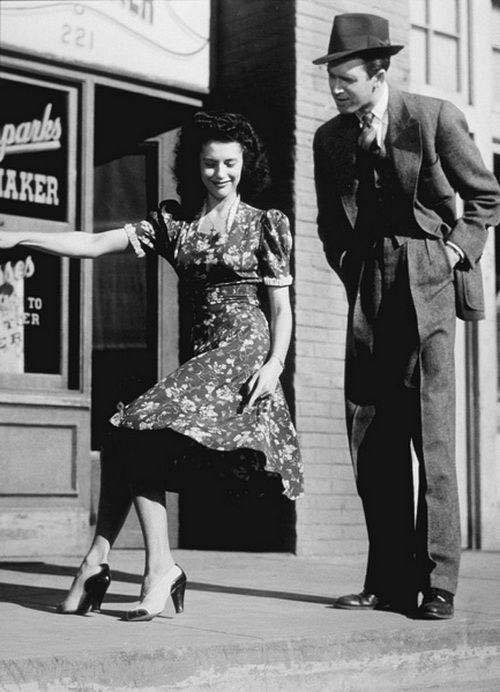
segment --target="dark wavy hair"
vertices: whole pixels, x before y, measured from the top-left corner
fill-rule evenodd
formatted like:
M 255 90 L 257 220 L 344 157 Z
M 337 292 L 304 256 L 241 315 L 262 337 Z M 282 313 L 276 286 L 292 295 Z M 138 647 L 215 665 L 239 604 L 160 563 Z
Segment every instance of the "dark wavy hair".
M 180 198 L 183 213 L 188 216 L 194 216 L 201 207 L 207 191 L 201 180 L 199 155 L 203 145 L 211 141 L 222 142 L 239 142 L 243 151 L 243 168 L 238 190 L 244 200 L 253 202 L 257 196 L 270 182 L 268 161 L 261 142 L 249 121 L 241 114 L 218 111 L 199 111 L 181 129 L 176 148 L 173 171 L 177 181 L 177 191 Z

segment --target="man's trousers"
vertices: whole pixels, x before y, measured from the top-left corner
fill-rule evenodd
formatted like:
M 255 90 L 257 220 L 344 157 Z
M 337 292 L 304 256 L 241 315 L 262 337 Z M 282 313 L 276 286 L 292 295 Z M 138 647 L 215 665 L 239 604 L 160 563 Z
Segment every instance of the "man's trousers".
M 401 245 L 392 238 L 383 238 L 363 257 L 350 252 L 344 276 L 349 302 L 345 389 L 348 431 L 358 491 L 363 503 L 369 539 L 369 550 L 365 590 L 406 606 L 415 604 L 418 592 L 430 587 L 439 587 L 454 593 L 456 589 L 460 554 L 460 531 L 455 462 L 455 404 L 454 359 L 455 321 L 453 275 L 442 240 L 409 239 Z M 412 476 L 411 443 L 419 460 L 419 493 L 415 503 Z

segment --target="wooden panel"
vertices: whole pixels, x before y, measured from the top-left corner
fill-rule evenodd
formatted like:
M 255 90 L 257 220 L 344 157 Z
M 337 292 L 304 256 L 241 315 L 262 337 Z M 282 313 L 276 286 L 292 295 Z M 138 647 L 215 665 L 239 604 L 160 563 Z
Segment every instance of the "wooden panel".
M 0 426 L 1 449 L 0 458 L 0 476 L 1 480 L 0 495 L 41 495 L 76 494 L 75 453 L 75 426 L 60 426 L 4 424 Z
M 11 556 L 40 556 L 70 554 L 82 554 L 88 547 L 91 536 L 91 532 L 88 520 L 88 512 L 84 509 L 79 507 L 42 509 L 33 508 L 28 511 L 23 508 L 4 508 L 0 513 L 0 542 L 2 557 Z

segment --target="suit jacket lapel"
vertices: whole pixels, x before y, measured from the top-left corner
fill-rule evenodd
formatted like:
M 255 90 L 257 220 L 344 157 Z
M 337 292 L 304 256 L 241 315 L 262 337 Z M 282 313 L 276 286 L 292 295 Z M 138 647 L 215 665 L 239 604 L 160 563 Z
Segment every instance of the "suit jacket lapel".
M 422 156 L 422 145 L 420 123 L 411 116 L 401 92 L 390 88 L 389 97 L 389 123 L 387 136 L 388 150 L 393 160 L 396 174 L 404 191 L 413 197 L 417 185 Z
M 393 159 L 395 171 L 405 192 L 413 196 L 417 186 L 422 154 L 420 123 L 412 117 L 401 93 L 397 90 L 389 88 L 389 124 L 386 138 L 388 153 Z M 351 226 L 355 227 L 358 210 L 356 202 L 356 194 L 359 182 L 356 176 L 356 144 L 359 133 L 359 120 L 355 114 L 342 116 L 339 127 L 330 137 L 330 159 L 332 163 L 334 178 L 338 187 L 345 212 Z

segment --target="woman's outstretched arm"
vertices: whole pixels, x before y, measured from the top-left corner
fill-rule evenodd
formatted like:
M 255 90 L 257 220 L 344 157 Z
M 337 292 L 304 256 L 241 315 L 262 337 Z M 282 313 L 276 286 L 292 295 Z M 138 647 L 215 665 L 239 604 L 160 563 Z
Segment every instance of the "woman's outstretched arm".
M 76 258 L 95 258 L 103 255 L 122 252 L 128 248 L 128 238 L 124 229 L 120 228 L 94 234 L 75 231 L 77 232 L 9 231 L 0 230 L 0 251 L 20 245 L 51 254 Z
M 267 286 L 270 306 L 270 317 L 271 349 L 266 363 L 251 377 L 247 384 L 248 399 L 247 406 L 252 406 L 259 399 L 273 394 L 284 366 L 285 359 L 288 351 L 292 329 L 292 313 L 290 303 L 288 286 Z

